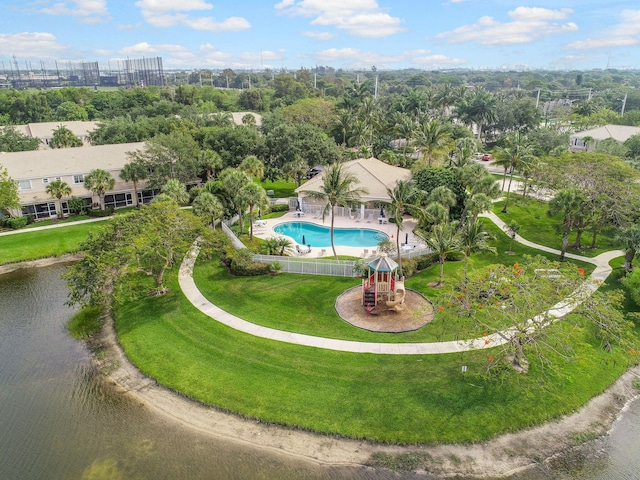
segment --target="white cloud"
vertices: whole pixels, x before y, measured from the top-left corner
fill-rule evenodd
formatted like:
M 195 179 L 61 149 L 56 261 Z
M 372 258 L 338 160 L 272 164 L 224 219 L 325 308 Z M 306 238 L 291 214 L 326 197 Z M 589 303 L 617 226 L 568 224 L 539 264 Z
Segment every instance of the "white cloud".
M 0 51 L 22 58 L 34 58 L 35 56 L 39 59 L 59 58 L 62 52 L 68 51 L 68 48 L 58 43 L 57 38 L 52 34 L 44 32 L 23 32 L 15 34 L 0 34 Z
M 301 34 L 303 35 L 317 40 L 324 41 L 329 40 L 335 37 L 335 34 L 328 32 L 318 32 L 306 31 Z
M 401 18 L 391 16 L 380 8 L 376 0 L 285 0 L 273 6 L 278 10 L 287 15 L 294 16 L 312 17 L 311 25 L 329 26 L 348 31 L 351 35 L 363 37 L 385 37 L 403 31 Z
M 141 9 L 141 13 L 146 22 L 155 27 L 164 28 L 179 25 L 187 26 L 195 30 L 215 32 L 228 31 L 238 31 L 250 29 L 250 23 L 245 19 L 241 17 L 232 17 L 219 21 L 212 17 L 200 17 L 188 15 L 182 12 L 189 12 L 207 10 L 211 10 L 213 6 L 201 0 L 140 0 L 134 4 Z
M 381 68 L 385 68 L 398 63 L 410 63 L 423 68 L 442 68 L 467 64 L 466 60 L 457 58 L 453 58 L 438 54 L 433 54 L 428 50 L 418 49 L 420 50 L 405 51 L 398 54 L 390 55 L 382 54 L 374 52 L 367 52 L 354 48 L 344 48 L 342 49 L 332 48 L 317 52 L 314 57 L 319 63 L 342 62 L 352 68 L 356 68 L 367 67 L 374 64 Z
M 244 52 L 237 57 L 242 60 L 254 64 L 261 63 L 267 61 L 279 61 L 283 59 L 283 56 L 271 51 L 264 51 L 262 52 Z
M 605 48 L 624 47 L 640 44 L 640 10 L 624 10 L 618 15 L 619 23 L 610 28 L 608 32 L 604 35 L 579 41 L 573 42 L 567 45 L 566 48 L 579 50 Z
M 55 3 L 49 7 L 41 8 L 37 12 L 50 15 L 59 15 L 80 17 L 83 23 L 98 23 L 104 21 L 109 17 L 109 13 L 106 7 L 106 0 L 70 0 L 68 1 Z
M 476 42 L 482 45 L 491 46 L 510 44 L 527 43 L 556 34 L 578 31 L 578 27 L 574 22 L 558 23 L 558 21 L 565 20 L 572 14 L 573 10 L 565 8 L 558 10 L 553 10 L 542 8 L 519 7 L 507 13 L 512 21 L 502 23 L 489 16 L 482 16 L 475 24 L 462 26 L 451 31 L 440 33 L 435 37 L 444 39 L 451 43 Z

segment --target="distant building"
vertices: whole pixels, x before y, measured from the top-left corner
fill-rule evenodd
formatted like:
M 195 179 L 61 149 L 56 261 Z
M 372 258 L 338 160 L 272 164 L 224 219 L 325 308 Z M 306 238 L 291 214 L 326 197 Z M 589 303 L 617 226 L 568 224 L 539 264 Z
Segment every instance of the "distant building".
M 120 208 L 135 205 L 133 184 L 122 180 L 119 175 L 124 165 L 131 161 L 126 153 L 144 149 L 144 142 L 95 146 L 88 146 L 84 148 L 52 149 L 21 152 L 0 152 L 0 164 L 7 169 L 9 176 L 18 182 L 22 215 L 32 214 L 37 219 L 49 218 L 56 215 L 55 199 L 46 194 L 47 185 L 53 180 L 62 180 L 72 188 L 72 195 L 85 200 L 89 206 L 99 203 L 99 198 L 84 187 L 84 177 L 93 169 L 104 169 L 116 180 L 114 188 L 105 195 L 105 207 Z M 145 190 L 143 184 L 139 186 L 138 199 L 140 203 L 147 203 L 155 196 L 153 191 Z M 62 208 L 64 215 L 69 213 L 67 202 L 69 196 L 62 199 Z
M 43 148 L 49 148 L 55 130 L 62 126 L 67 128 L 86 145 L 88 142 L 88 135 L 95 130 L 97 126 L 97 122 L 83 121 L 60 121 L 58 122 L 49 122 L 31 123 L 24 125 L 19 125 L 13 126 L 17 131 L 29 137 L 40 139 Z
M 570 136 L 570 150 L 573 152 L 583 151 L 594 152 L 599 142 L 606 139 L 612 138 L 622 143 L 632 136 L 640 133 L 640 127 L 620 125 L 611 125 L 611 124 L 575 133 Z M 586 138 L 591 141 L 584 142 Z

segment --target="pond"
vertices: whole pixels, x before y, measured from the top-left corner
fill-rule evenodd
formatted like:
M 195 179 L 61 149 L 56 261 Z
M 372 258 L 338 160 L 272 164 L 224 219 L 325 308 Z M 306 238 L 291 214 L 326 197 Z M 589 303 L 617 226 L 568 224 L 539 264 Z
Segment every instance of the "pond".
M 197 479 L 244 480 L 253 478 L 287 480 L 361 480 L 419 479 L 430 478 L 416 474 L 398 475 L 387 471 L 365 468 L 327 467 L 194 431 L 155 414 L 105 381 L 95 369 L 85 343 L 70 338 L 64 326 L 74 310 L 64 305 L 67 289 L 60 278 L 64 265 L 37 269 L 27 269 L 0 276 L 0 420 L 0 479 Z M 640 402 L 635 401 L 616 424 L 611 435 L 595 444 L 592 449 L 565 457 L 550 470 L 543 469 L 516 476 L 518 480 L 557 479 L 583 479 L 592 480 L 638 478 L 640 461 Z

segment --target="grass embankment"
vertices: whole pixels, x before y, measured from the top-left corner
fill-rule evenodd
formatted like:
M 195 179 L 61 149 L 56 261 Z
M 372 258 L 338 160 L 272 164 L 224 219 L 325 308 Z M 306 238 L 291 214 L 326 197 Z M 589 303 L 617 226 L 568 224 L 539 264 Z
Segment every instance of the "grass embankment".
M 89 231 L 101 228 L 102 222 L 94 222 L 36 231 L 24 231 L 14 234 L 0 236 L 0 265 L 4 264 L 59 256 L 79 252 L 80 244 L 87 239 Z
M 296 182 L 284 180 L 272 181 L 267 180 L 258 183 L 266 190 L 273 190 L 273 198 L 283 198 L 292 197 L 296 196 L 295 190 L 298 186 Z
M 339 317 L 334 306 L 337 297 L 347 289 L 362 284 L 360 279 L 285 274 L 277 277 L 262 276 L 252 277 L 233 277 L 220 264 L 197 264 L 194 270 L 194 278 L 203 295 L 222 309 L 251 322 L 272 328 L 318 336 L 358 341 L 398 343 L 403 342 L 434 342 L 472 338 L 480 334 L 467 326 L 464 320 L 450 312 L 438 312 L 428 328 L 399 334 L 369 332 L 352 326 Z M 509 238 L 489 220 L 484 220 L 487 230 L 495 235 L 498 254 L 473 255 L 470 260 L 470 269 L 478 269 L 497 263 L 508 265 L 523 261 L 524 255 L 536 255 L 538 251 L 513 242 L 511 249 L 515 255 L 503 253 L 509 249 Z M 438 280 L 439 265 L 434 265 L 407 280 L 406 285 L 433 300 L 446 293 L 459 283 L 463 272 L 463 261 L 445 263 L 445 287 L 439 290 L 428 285 Z M 540 299 L 540 310 L 553 304 L 547 299 Z M 578 262 L 589 274 L 594 265 Z M 554 254 L 545 254 L 550 258 L 555 258 Z
M 501 433 L 517 430 L 545 422 L 574 410 L 610 385 L 628 366 L 624 355 L 606 353 L 580 329 L 573 327 L 566 332 L 575 346 L 571 362 L 551 355 L 554 367 L 546 365 L 543 371 L 537 362 L 532 362 L 528 375 L 507 374 L 499 381 L 489 381 L 483 375 L 491 350 L 445 355 L 379 355 L 338 352 L 271 341 L 240 333 L 218 323 L 195 309 L 181 294 L 174 275 L 169 284 L 172 290 L 166 297 L 142 299 L 116 308 L 116 325 L 120 342 L 133 362 L 146 374 L 162 384 L 198 400 L 245 416 L 316 431 L 394 443 L 462 442 L 486 440 Z M 310 300 L 301 294 L 293 297 L 293 306 L 287 306 L 286 316 L 297 306 L 302 307 Z M 460 372 L 462 364 L 470 367 L 465 377 Z M 550 328 L 567 328 L 558 323 Z M 321 296 L 315 290 L 310 296 Z
M 557 229 L 562 223 L 562 217 L 558 215 L 552 217 L 547 214 L 548 208 L 548 202 L 530 198 L 525 199 L 512 194 L 507 214 L 500 212 L 504 205 L 504 201 L 496 202 L 493 207 L 493 212 L 508 224 L 514 219 L 520 227 L 519 234 L 530 241 L 560 250 L 562 236 Z M 597 234 L 597 249 L 585 248 L 580 250 L 570 247 L 566 252 L 589 257 L 594 257 L 606 251 L 621 247 L 613 242 L 613 236 L 611 231 L 603 231 Z M 581 242 L 583 247 L 590 247 L 592 239 L 592 229 L 587 229 L 583 234 Z M 576 235 L 575 228 L 568 238 L 571 246 L 575 241 Z

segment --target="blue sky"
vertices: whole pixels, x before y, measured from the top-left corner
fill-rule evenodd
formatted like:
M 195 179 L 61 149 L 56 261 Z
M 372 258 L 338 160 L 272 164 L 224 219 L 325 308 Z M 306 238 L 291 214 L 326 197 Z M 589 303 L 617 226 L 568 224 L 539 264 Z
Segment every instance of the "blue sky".
M 281 68 L 294 69 L 322 65 L 348 69 L 369 69 L 374 64 L 379 70 L 409 68 L 430 69 L 466 68 L 485 69 L 516 68 L 549 69 L 640 68 L 640 2 L 636 0 L 542 0 L 531 2 L 504 0 L 453 0 L 443 1 L 409 0 L 206 0 L 4 0 L 0 24 L 0 58 L 7 67 L 14 54 L 21 64 L 28 60 L 51 68 L 54 61 L 98 61 L 101 66 L 120 59 L 162 56 L 165 69 L 222 68 L 244 69 Z

